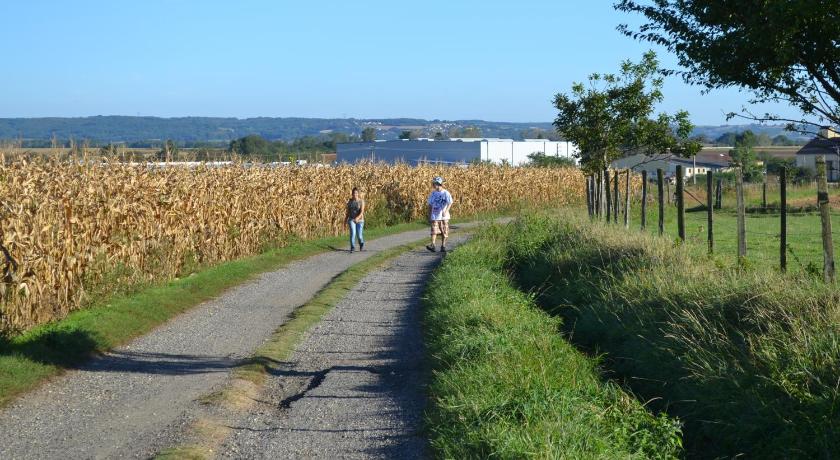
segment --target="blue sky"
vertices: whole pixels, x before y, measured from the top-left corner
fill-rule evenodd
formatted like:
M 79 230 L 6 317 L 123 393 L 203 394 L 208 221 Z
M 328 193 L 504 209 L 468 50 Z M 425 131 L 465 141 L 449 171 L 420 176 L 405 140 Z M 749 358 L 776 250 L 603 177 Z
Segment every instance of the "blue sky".
M 555 114 L 550 98 L 593 72 L 614 72 L 623 58 L 638 59 L 649 46 L 619 35 L 615 25 L 639 19 L 612 10 L 612 0 L 426 1 L 422 2 L 360 1 L 183 0 L 85 1 L 8 0 L 0 3 L 0 57 L 0 117 L 117 115 L 188 116 L 406 117 L 516 121 L 551 121 Z M 724 113 L 742 108 L 749 96 L 730 89 L 705 95 L 675 78 L 666 82 L 664 110 L 688 109 L 696 124 L 726 124 Z M 660 51 L 663 65 L 675 66 L 675 58 Z M 794 113 L 786 107 L 768 107 L 782 114 Z

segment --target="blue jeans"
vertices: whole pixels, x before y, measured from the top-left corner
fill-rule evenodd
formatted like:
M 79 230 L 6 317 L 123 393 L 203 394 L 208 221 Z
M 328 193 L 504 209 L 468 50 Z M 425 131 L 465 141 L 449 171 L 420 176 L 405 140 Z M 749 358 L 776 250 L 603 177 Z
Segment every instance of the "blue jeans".
M 352 249 L 355 244 L 357 237 L 360 244 L 365 244 L 363 233 L 364 227 L 364 222 L 363 220 L 356 223 L 352 219 L 348 219 L 348 224 L 350 228 L 350 245 Z

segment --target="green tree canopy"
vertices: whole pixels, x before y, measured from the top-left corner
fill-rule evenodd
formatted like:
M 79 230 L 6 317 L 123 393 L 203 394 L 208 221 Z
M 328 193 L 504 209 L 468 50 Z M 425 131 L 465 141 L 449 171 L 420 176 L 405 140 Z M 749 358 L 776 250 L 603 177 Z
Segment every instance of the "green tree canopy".
M 363 129 L 362 134 L 362 140 L 365 142 L 371 142 L 375 140 L 376 140 L 376 129 L 372 127 L 367 127 Z
M 773 114 L 755 115 L 745 111 L 747 117 L 762 121 L 788 121 L 788 129 L 814 133 L 820 125 L 831 124 L 840 125 L 840 12 L 836 0 L 620 0 L 614 5 L 618 10 L 642 14 L 648 21 L 635 29 L 621 24 L 618 29 L 629 36 L 663 46 L 677 55 L 682 71 L 670 71 L 680 74 L 686 82 L 704 86 L 708 89 L 734 87 L 751 90 L 755 96 L 753 102 L 788 102 L 802 112 L 802 119 L 786 119 Z
M 579 157 L 582 168 L 590 172 L 598 171 L 609 166 L 611 162 L 629 153 L 641 153 L 656 154 L 669 152 L 679 155 L 687 156 L 699 150 L 699 143 L 689 139 L 692 128 L 687 112 L 681 111 L 673 116 L 663 113 L 651 119 L 656 104 L 662 101 L 662 78 L 658 73 L 658 63 L 655 53 L 649 51 L 638 64 L 628 61 L 622 62 L 620 74 L 592 74 L 589 78 L 589 84 L 575 83 L 570 94 L 557 94 L 553 102 L 559 113 L 554 123 L 560 135 L 576 144 L 580 150 Z
M 528 155 L 529 161 L 528 165 L 536 167 L 572 167 L 576 166 L 575 161 L 569 158 L 556 156 L 551 156 L 547 155 L 543 152 L 535 152 Z
M 482 132 L 480 128 L 473 126 L 469 126 L 461 128 L 454 128 L 450 130 L 449 137 L 452 138 L 478 138 L 482 137 Z
M 758 138 L 752 131 L 748 130 L 742 133 L 737 135 L 734 144 L 734 149 L 730 150 L 730 164 L 736 167 L 740 167 L 743 173 L 744 180 L 748 182 L 758 182 L 762 180 L 763 174 L 763 169 L 759 166 L 754 148 L 757 144 Z
M 268 155 L 273 151 L 268 141 L 258 135 L 249 135 L 244 137 L 231 141 L 229 149 L 232 152 L 241 155 L 251 156 L 256 155 Z

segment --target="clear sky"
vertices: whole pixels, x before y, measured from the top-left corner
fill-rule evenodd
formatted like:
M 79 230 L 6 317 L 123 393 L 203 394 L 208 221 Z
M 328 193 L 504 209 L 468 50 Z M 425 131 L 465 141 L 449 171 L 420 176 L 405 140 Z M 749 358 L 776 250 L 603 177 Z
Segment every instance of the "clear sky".
M 638 59 L 649 46 L 624 37 L 614 29 L 621 22 L 637 23 L 638 19 L 612 10 L 612 0 L 425 1 L 421 2 L 388 1 L 178 0 L 60 0 L 5 0 L 0 3 L 0 117 L 117 115 L 254 117 L 259 116 L 346 117 L 366 118 L 405 117 L 510 121 L 553 121 L 552 96 L 594 72 L 616 72 L 621 59 Z M 749 97 L 732 89 L 704 95 L 675 78 L 666 82 L 664 110 L 688 109 L 696 124 L 725 124 L 724 112 L 739 110 Z M 662 64 L 673 67 L 676 59 L 660 51 Z M 792 112 L 786 108 L 774 109 L 784 115 Z

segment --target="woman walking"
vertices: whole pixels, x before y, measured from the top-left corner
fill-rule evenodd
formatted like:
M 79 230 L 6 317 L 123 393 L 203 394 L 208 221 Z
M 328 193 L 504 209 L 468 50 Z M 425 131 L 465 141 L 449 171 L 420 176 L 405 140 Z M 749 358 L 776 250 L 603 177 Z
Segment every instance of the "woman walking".
M 355 243 L 358 238 L 359 250 L 363 252 L 365 243 L 363 234 L 364 222 L 365 202 L 360 196 L 358 188 L 354 187 L 352 190 L 352 198 L 347 202 L 345 221 L 348 225 L 350 229 L 350 252 L 355 252 Z

